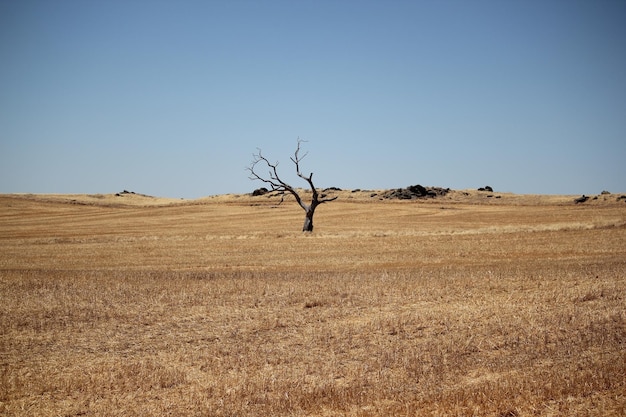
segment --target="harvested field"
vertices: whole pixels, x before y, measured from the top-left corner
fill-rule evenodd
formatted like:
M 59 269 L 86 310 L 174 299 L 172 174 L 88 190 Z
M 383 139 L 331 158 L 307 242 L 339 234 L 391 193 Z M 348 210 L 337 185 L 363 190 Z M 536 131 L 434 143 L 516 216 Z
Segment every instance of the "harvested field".
M 189 201 L 158 199 L 135 194 L 82 196 L 0 195 L 0 414 L 10 416 L 135 416 L 158 415 L 195 416 L 563 416 L 626 416 L 626 203 L 612 194 L 574 205 L 574 196 L 538 196 L 456 191 L 434 199 L 402 201 L 382 200 L 372 191 L 342 192 L 339 200 L 319 207 L 313 235 L 300 232 L 305 213 L 290 200 L 278 205 L 277 198 L 228 195 Z

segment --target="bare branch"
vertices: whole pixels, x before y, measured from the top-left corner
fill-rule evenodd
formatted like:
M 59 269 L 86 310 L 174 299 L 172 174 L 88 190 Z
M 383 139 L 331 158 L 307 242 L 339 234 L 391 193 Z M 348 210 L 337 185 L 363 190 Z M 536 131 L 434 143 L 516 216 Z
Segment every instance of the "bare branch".
M 320 204 L 336 200 L 338 197 L 339 196 L 335 196 L 331 198 L 326 198 L 319 200 L 319 204 Z
M 295 165 L 296 165 L 296 169 L 298 176 L 303 177 L 301 178 L 308 179 L 302 175 L 300 169 L 300 161 L 305 158 L 308 154 L 308 152 L 301 156 L 299 155 L 301 144 L 302 143 L 307 141 L 302 140 L 298 137 L 298 142 L 296 150 L 294 154 L 294 157 L 290 158 Z M 311 173 L 309 177 L 311 177 L 313 173 Z
M 309 207 L 304 203 L 299 195 L 294 188 L 280 178 L 277 171 L 278 163 L 271 163 L 267 158 L 262 155 L 262 151 L 257 148 L 259 153 L 253 154 L 253 160 L 251 164 L 247 169 L 250 173 L 249 179 L 254 180 L 259 180 L 269 185 L 272 191 L 278 192 L 282 194 L 281 203 L 284 198 L 284 194 L 288 192 L 293 195 L 298 203 L 305 211 Z M 260 165 L 269 169 L 267 178 L 258 174 L 257 169 L 262 169 L 257 166 Z

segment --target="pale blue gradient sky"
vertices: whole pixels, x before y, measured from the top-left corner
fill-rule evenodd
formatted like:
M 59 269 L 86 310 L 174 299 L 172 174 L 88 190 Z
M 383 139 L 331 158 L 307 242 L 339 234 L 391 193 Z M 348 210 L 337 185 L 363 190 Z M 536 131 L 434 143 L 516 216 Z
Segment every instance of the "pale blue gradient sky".
M 418 184 L 464 189 L 491 185 L 497 190 L 519 193 L 588 194 L 626 191 L 626 2 L 620 0 L 426 1 L 168 1 L 0 0 L 0 192 L 67 193 L 111 193 L 125 189 L 158 196 L 193 198 L 215 194 L 248 192 L 262 185 L 250 181 L 245 170 L 258 146 L 285 171 L 283 175 L 299 187 L 289 160 L 299 137 L 308 141 L 304 170 L 314 172 L 319 187 L 364 188 L 392 188 Z

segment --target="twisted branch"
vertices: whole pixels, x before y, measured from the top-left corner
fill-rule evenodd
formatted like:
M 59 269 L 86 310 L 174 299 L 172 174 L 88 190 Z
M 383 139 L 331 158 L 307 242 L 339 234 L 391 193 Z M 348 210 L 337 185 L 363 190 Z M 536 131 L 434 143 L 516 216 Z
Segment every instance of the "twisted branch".
M 269 186 L 273 192 L 278 192 L 281 196 L 281 204 L 286 193 L 292 194 L 300 206 L 307 212 L 312 206 L 316 206 L 323 203 L 336 200 L 337 196 L 330 198 L 319 198 L 319 194 L 312 180 L 313 172 L 306 176 L 301 172 L 300 163 L 308 154 L 307 152 L 300 156 L 301 144 L 306 141 L 298 139 L 297 147 L 295 151 L 294 156 L 290 158 L 295 165 L 297 175 L 308 183 L 313 194 L 311 205 L 305 204 L 301 197 L 294 188 L 279 177 L 278 170 L 278 162 L 274 163 L 270 162 L 262 153 L 261 149 L 257 148 L 257 153 L 253 155 L 253 160 L 251 164 L 247 169 L 250 174 L 249 178 L 252 180 L 258 180 L 263 182 Z M 268 169 L 268 176 L 262 176 L 257 171 L 263 168 Z

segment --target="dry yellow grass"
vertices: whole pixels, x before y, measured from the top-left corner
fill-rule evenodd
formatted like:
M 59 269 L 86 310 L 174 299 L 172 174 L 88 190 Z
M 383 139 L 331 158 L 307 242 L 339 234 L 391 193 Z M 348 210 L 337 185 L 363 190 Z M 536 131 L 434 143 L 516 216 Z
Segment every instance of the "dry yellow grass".
M 0 414 L 12 416 L 134 416 L 157 415 L 196 416 L 443 416 L 626 415 L 626 204 L 610 195 L 575 206 L 571 197 L 454 192 L 445 197 L 426 201 L 381 201 L 371 192 L 341 192 L 341 199 L 319 208 L 313 235 L 299 233 L 304 212 L 292 203 L 265 197 L 219 196 L 193 201 L 155 199 L 137 195 L 60 196 L 0 195 Z

